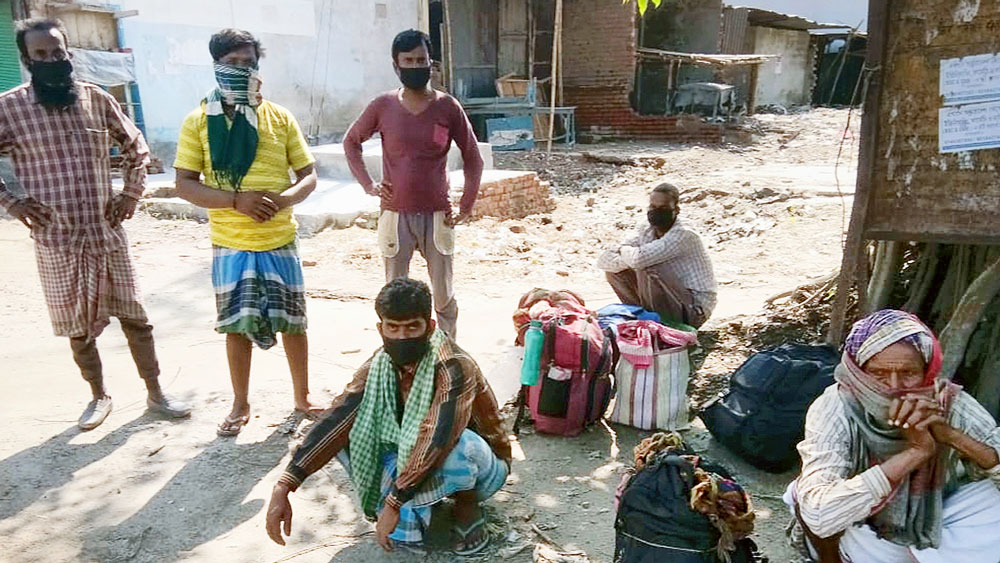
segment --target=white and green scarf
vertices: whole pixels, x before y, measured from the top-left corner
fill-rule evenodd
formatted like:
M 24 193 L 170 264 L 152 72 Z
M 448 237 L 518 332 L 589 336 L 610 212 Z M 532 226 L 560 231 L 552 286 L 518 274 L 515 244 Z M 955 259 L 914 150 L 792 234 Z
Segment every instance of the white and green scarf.
M 245 68 L 215 63 L 214 68 L 218 87 L 209 92 L 204 101 L 207 121 L 208 138 L 213 171 L 219 187 L 237 191 L 255 159 L 258 141 L 257 118 L 256 109 L 262 100 L 259 93 L 260 82 L 255 69 Z M 227 120 L 223 107 L 223 102 L 236 108 L 231 125 Z
M 434 392 L 435 371 L 446 337 L 442 331 L 436 330 L 431 336 L 429 350 L 418 363 L 413 382 L 403 409 L 402 422 L 398 423 L 397 403 L 398 383 L 397 370 L 388 354 L 383 350 L 377 353 L 370 366 L 364 394 L 349 436 L 349 451 L 352 479 L 358 492 L 365 515 L 370 518 L 375 518 L 380 494 L 383 455 L 390 451 L 397 451 L 397 471 L 402 471 L 417 440 L 421 424 L 429 412 Z

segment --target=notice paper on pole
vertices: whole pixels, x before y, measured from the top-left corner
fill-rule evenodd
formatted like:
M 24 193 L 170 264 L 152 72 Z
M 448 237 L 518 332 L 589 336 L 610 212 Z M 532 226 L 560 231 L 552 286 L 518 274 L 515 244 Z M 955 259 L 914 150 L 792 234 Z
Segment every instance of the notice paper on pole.
M 951 153 L 956 152 L 1000 148 L 1000 101 L 987 103 L 982 103 L 941 108 L 939 112 L 939 149 L 941 153 Z
M 1000 53 L 988 53 L 952 59 L 942 60 L 940 64 L 940 93 L 944 100 L 944 105 L 949 106 L 1000 100 Z

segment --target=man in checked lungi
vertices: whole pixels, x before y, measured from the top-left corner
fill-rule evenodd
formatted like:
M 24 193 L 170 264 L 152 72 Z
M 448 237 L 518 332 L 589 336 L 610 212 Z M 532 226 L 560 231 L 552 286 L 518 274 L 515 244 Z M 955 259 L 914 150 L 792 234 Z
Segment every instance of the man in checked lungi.
M 375 304 L 383 345 L 358 371 L 323 419 L 309 432 L 274 488 L 265 523 L 271 539 L 284 546 L 281 527 L 290 534 L 292 511 L 287 495 L 336 456 L 351 476 L 365 516 L 376 523 L 377 542 L 386 550 L 424 551 L 425 533 L 430 525 L 433 505 L 448 497 L 454 498 L 453 552 L 464 556 L 481 552 L 490 540 L 479 504 L 502 488 L 510 469 L 511 449 L 493 393 L 474 360 L 431 320 L 431 291 L 423 282 L 398 277 L 380 291 Z
M 217 85 L 186 118 L 180 132 L 175 163 L 178 196 L 208 210 L 213 248 L 212 280 L 216 295 L 217 313 L 216 331 L 225 334 L 230 375 L 234 393 L 233 408 L 217 429 L 220 436 L 236 436 L 250 419 L 249 391 L 252 345 L 268 350 L 277 342 L 276 335 L 280 332 L 293 383 L 295 409 L 312 416 L 322 411 L 309 397 L 305 299 L 303 277 L 296 239 L 297 226 L 292 213 L 293 206 L 305 200 L 317 186 L 314 160 L 294 116 L 288 110 L 261 97 L 258 65 L 262 52 L 259 40 L 246 31 L 226 28 L 212 36 L 208 46 L 213 59 Z M 293 170 L 296 179 L 291 182 L 288 171 Z
M 145 186 L 149 152 L 143 137 L 114 98 L 95 85 L 75 81 L 64 28 L 58 20 L 34 19 L 19 23 L 16 38 L 22 61 L 31 74 L 31 81 L 0 95 L 0 152 L 12 152 L 15 172 L 27 196 L 14 196 L 0 178 L 0 205 L 31 230 L 42 287 L 55 335 L 69 338 L 73 357 L 94 395 L 77 423 L 82 430 L 91 430 L 101 424 L 112 411 L 112 401 L 106 390 L 96 340 L 113 316 L 118 318 L 136 365 L 148 389 L 148 409 L 174 417 L 188 416 L 189 406 L 162 393 L 158 380 L 160 373 L 150 324 L 142 306 L 122 221 L 132 217 Z M 111 187 L 109 150 L 111 141 L 121 148 L 124 191 L 115 195 Z

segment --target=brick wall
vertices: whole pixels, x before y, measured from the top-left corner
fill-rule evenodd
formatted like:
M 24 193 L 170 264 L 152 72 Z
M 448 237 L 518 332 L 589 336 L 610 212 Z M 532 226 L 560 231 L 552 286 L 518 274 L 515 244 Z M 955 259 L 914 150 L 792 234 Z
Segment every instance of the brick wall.
M 473 212 L 472 218 L 477 219 L 488 216 L 504 219 L 518 219 L 534 214 L 551 212 L 556 206 L 549 192 L 549 183 L 540 180 L 535 172 L 492 172 L 504 176 L 493 179 L 484 178 Z
M 564 11 L 563 59 L 566 105 L 576 106 L 577 129 L 581 137 L 621 136 L 661 139 L 674 142 L 718 143 L 722 141 L 724 130 L 721 125 L 707 124 L 692 116 L 641 116 L 633 110 L 630 99 L 635 74 L 636 18 L 634 3 L 626 4 L 605 0 L 566 0 Z

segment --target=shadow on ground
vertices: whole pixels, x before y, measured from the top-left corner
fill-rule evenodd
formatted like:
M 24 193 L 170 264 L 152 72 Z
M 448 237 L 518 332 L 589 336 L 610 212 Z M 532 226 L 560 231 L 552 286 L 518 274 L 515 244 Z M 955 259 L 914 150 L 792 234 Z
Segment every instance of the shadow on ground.
M 87 560 L 112 561 L 163 562 L 180 560 L 188 551 L 229 532 L 253 517 L 266 507 L 262 499 L 244 500 L 261 479 L 277 466 L 287 451 L 287 435 L 277 429 L 261 442 L 236 445 L 230 438 L 218 438 L 191 460 L 140 509 L 119 525 L 94 529 L 85 534 L 81 557 Z M 171 529 L 187 531 L 184 537 L 167 537 L 158 524 L 168 518 L 171 522 Z
M 13 517 L 52 491 L 69 483 L 77 471 L 108 456 L 125 443 L 129 437 L 145 428 L 157 419 L 147 413 L 140 416 L 114 430 L 95 443 L 74 445 L 69 443 L 82 432 L 74 425 L 41 444 L 24 450 L 0 461 L 0 521 Z

